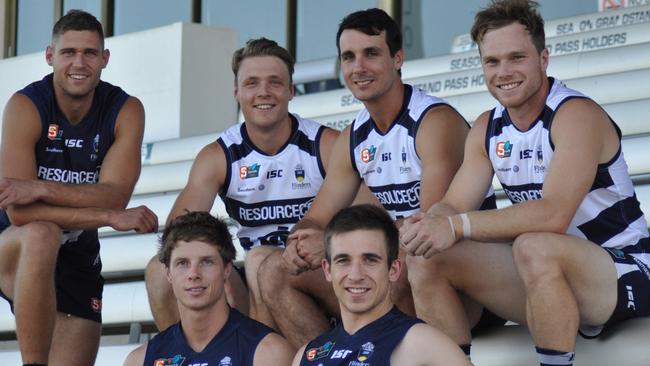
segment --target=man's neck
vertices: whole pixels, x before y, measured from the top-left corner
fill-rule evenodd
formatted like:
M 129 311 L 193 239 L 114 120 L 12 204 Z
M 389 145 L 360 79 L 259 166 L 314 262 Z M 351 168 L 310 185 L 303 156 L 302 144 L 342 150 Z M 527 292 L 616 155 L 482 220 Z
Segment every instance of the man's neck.
M 365 107 L 378 128 L 384 133 L 387 131 L 396 119 L 403 106 L 404 100 L 404 91 L 405 87 L 401 80 L 398 80 L 387 92 L 378 99 L 364 102 Z
M 550 88 L 550 84 L 546 75 L 542 81 L 542 85 L 537 93 L 532 96 L 522 105 L 516 108 L 507 108 L 508 114 L 513 124 L 521 131 L 527 131 L 533 123 L 535 123 L 545 107 Z
M 179 311 L 181 322 L 181 326 L 185 338 L 189 346 L 196 352 L 201 352 L 218 333 L 219 333 L 226 323 L 230 314 L 230 309 L 224 298 L 208 309 L 198 311 L 190 310 L 179 306 Z
M 362 328 L 375 321 L 388 313 L 393 308 L 394 304 L 388 299 L 380 304 L 379 304 L 369 311 L 362 313 L 355 313 L 348 311 L 345 307 L 341 306 L 341 317 L 345 331 L 349 334 L 353 335 Z
M 251 123 L 245 123 L 245 127 L 248 135 L 253 144 L 260 150 L 269 155 L 274 155 L 279 152 L 282 147 L 286 144 L 290 137 L 292 132 L 292 120 L 288 114 L 285 120 L 267 129 L 257 127 Z
M 94 90 L 82 97 L 73 97 L 67 94 L 55 85 L 54 87 L 55 97 L 57 105 L 68 121 L 72 124 L 78 124 L 87 114 L 90 110 L 92 105 L 94 94 Z

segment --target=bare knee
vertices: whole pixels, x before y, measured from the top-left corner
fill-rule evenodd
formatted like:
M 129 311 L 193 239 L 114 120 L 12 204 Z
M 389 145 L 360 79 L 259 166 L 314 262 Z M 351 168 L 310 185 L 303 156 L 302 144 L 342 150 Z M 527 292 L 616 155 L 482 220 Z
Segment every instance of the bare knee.
M 171 293 L 171 286 L 170 286 L 166 276 L 166 266 L 158 260 L 158 256 L 153 256 L 145 268 L 145 282 L 147 289 L 150 298 L 155 297 L 165 297 L 165 294 Z
M 446 264 L 439 255 L 429 259 L 419 256 L 407 256 L 406 261 L 406 266 L 408 269 L 408 281 L 414 292 L 424 288 L 428 288 L 433 285 L 438 281 L 446 279 L 447 275 L 445 271 Z
M 265 302 L 272 301 L 282 289 L 288 285 L 289 276 L 284 267 L 282 255 L 279 251 L 271 254 L 261 263 L 257 272 L 257 280 L 261 296 Z
M 249 288 L 254 291 L 252 292 L 257 295 L 259 287 L 257 277 L 258 279 L 258 273 L 263 262 L 271 255 L 275 252 L 279 252 L 277 249 L 268 247 L 255 247 L 248 252 L 245 259 L 244 267 L 246 275 L 246 278 Z
M 560 267 L 554 249 L 553 241 L 545 233 L 526 233 L 517 237 L 513 244 L 512 248 L 514 261 L 518 271 L 526 287 L 536 286 L 535 285 L 552 277 L 561 275 Z
M 34 222 L 18 227 L 15 233 L 17 241 L 19 244 L 21 261 L 26 260 L 32 263 L 39 262 L 38 267 L 46 263 L 54 264 L 59 249 L 61 245 L 62 235 L 61 229 L 55 224 L 48 222 Z M 44 268 L 50 267 L 46 265 Z

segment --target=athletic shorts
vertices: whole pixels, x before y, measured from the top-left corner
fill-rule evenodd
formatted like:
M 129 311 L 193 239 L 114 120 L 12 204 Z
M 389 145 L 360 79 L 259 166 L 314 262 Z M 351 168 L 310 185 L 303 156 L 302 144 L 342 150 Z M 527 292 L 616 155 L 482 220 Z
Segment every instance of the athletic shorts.
M 96 231 L 84 231 L 78 238 L 77 242 L 69 242 L 61 246 L 57 260 L 55 272 L 55 287 L 57 311 L 101 323 L 102 294 L 104 281 L 101 272 L 102 265 L 99 255 L 99 245 Z M 0 296 L 9 302 L 13 313 L 13 301 L 0 291 Z
M 586 338 L 595 338 L 611 326 L 624 320 L 639 317 L 650 316 L 650 238 L 644 238 L 637 244 L 620 249 L 604 248 L 614 261 L 618 277 L 618 290 L 617 303 L 614 311 L 611 317 L 603 326 L 597 327 L 581 327 L 579 334 Z

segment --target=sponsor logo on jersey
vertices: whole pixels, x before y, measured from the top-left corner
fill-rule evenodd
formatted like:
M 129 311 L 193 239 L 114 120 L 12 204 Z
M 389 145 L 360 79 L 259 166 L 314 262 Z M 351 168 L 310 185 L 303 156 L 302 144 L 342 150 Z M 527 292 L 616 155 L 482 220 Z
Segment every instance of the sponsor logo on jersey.
M 342 349 L 344 350 L 337 350 L 333 352 L 331 357 L 329 358 L 332 359 L 342 359 L 346 358 L 349 354 L 353 352 L 352 350 Z
M 42 166 L 38 166 L 38 178 L 43 180 L 60 182 L 65 183 L 72 183 L 79 184 L 88 183 L 92 184 L 97 182 L 99 171 L 74 171 L 56 168 L 50 168 Z
M 49 153 L 62 153 L 63 151 L 64 150 L 54 147 L 46 147 L 45 151 Z
M 361 154 L 360 158 L 363 163 L 368 163 L 374 160 L 377 149 L 374 145 L 371 145 L 368 149 L 368 147 L 361 150 Z
M 504 188 L 504 191 L 511 202 L 516 203 L 525 202 L 525 201 L 541 199 L 543 197 L 543 193 L 542 189 L 515 190 L 509 190 Z
M 305 171 L 301 164 L 297 164 L 294 171 L 294 175 L 296 179 L 299 183 L 302 183 L 305 177 Z
M 513 168 L 513 172 L 517 173 L 519 170 L 519 169 L 518 165 L 514 165 Z
M 543 153 L 541 145 L 537 147 L 536 154 L 536 163 L 537 163 L 534 167 L 534 172 L 538 174 L 544 174 L 546 171 L 546 167 L 544 164 Z
M 371 357 L 374 351 L 374 344 L 370 342 L 368 342 L 362 345 L 357 357 L 357 360 L 362 362 L 365 361 Z
M 257 163 L 255 163 L 249 166 L 241 166 L 240 169 L 240 179 L 242 179 L 255 178 L 259 176 L 259 173 L 261 165 Z
M 331 342 L 333 341 L 329 341 L 319 347 L 313 348 L 312 348 L 306 351 L 306 356 L 308 361 L 310 361 L 318 359 L 325 357 L 327 357 L 332 349 L 335 343 Z
M 277 169 L 275 170 L 271 170 L 267 171 L 266 178 L 269 179 L 279 178 L 283 177 L 283 170 L 281 169 Z
M 419 181 L 409 187 L 406 185 L 395 186 L 392 188 L 380 191 L 373 191 L 373 193 L 384 207 L 394 209 L 397 211 L 403 211 L 407 209 L 411 209 L 418 208 L 420 203 L 419 201 L 420 185 Z
M 402 165 L 404 166 L 400 166 L 399 169 L 400 174 L 406 174 L 410 173 L 412 169 L 410 166 L 406 166 L 407 162 L 407 155 L 406 151 L 404 147 L 402 147 L 401 157 Z
M 308 210 L 313 202 L 313 198 L 312 198 L 305 202 L 283 204 L 280 202 L 264 202 L 262 206 L 246 208 L 247 207 L 239 207 L 238 210 L 239 218 L 244 221 L 254 222 L 265 221 L 270 221 L 291 219 L 292 220 L 296 219 L 298 220 L 302 218 Z M 245 225 L 245 222 L 240 223 Z
M 185 357 L 179 354 L 171 358 L 163 358 L 155 360 L 153 366 L 182 366 L 183 362 L 185 361 Z
M 627 304 L 627 308 L 634 310 L 636 310 L 635 307 L 634 295 L 633 291 L 633 287 L 629 285 L 626 285 L 627 294 L 628 300 Z
M 295 167 L 294 173 L 297 183 L 292 181 L 291 186 L 292 190 L 312 189 L 311 188 L 311 183 L 307 182 L 304 182 L 305 176 L 305 172 L 303 167 L 299 164 Z
M 63 132 L 64 131 L 58 128 L 60 127 L 56 124 L 50 124 L 48 127 L 48 133 L 47 135 L 48 139 L 53 140 L 61 140 Z
M 231 357 L 227 356 L 220 360 L 219 365 L 220 366 L 232 366 L 232 361 Z
M 511 144 L 509 140 L 505 141 L 499 141 L 496 145 L 496 155 L 500 158 L 508 158 L 510 157 L 512 152 L 513 144 Z
M 95 297 L 92 297 L 90 300 L 91 309 L 95 312 L 97 313 L 101 313 L 102 305 L 102 300 Z
M 90 155 L 90 159 L 91 161 L 95 161 L 98 159 L 99 145 L 99 138 L 100 138 L 99 134 L 96 134 L 95 138 L 93 140 L 93 151 Z

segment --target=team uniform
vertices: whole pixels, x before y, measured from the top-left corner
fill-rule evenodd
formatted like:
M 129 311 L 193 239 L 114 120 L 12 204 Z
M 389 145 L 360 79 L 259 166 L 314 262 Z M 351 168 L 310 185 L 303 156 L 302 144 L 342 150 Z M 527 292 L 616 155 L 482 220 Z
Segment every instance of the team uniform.
M 393 307 L 390 311 L 380 318 L 362 328 L 352 335 L 348 334 L 341 323 L 331 330 L 321 335 L 306 345 L 300 364 L 302 366 L 333 366 L 337 365 L 356 366 L 371 366 L 390 365 L 390 359 L 393 352 L 413 325 L 423 322 L 419 319 L 408 316 L 397 309 L 397 307 Z
M 247 133 L 244 124 L 235 125 L 223 132 L 217 141 L 225 153 L 227 161 L 227 172 L 224 186 L 220 194 L 229 215 L 240 224 L 240 228 L 237 235 L 242 246 L 246 251 L 258 245 L 268 245 L 284 247 L 290 230 L 306 213 L 324 180 L 325 171 L 320 154 L 320 138 L 326 127 L 316 122 L 291 114 L 292 132 L 288 141 L 277 154 L 269 156 L 254 146 Z
M 41 135 L 35 147 L 38 179 L 71 184 L 93 184 L 98 182 L 101 165 L 105 156 L 115 139 L 114 132 L 117 116 L 129 96 L 120 88 L 102 81 L 96 86 L 91 108 L 82 121 L 76 124 L 71 124 L 57 106 L 53 86 L 53 77 L 50 73 L 40 81 L 34 82 L 18 92 L 30 98 L 39 111 L 41 122 Z M 64 231 L 62 245 L 58 253 L 55 276 L 57 311 L 96 321 L 101 323 L 101 303 L 103 284 L 101 273 L 102 264 L 99 254 L 99 243 L 97 230 Z M 5 211 L 0 210 L 0 223 L 2 231 L 11 224 Z
M 617 307 L 608 323 L 637 316 L 650 315 L 650 242 L 646 220 L 640 208 L 620 145 L 612 160 L 599 166 L 591 189 L 579 206 L 566 233 L 591 241 L 606 249 L 614 261 L 619 278 Z M 557 80 L 549 78 L 551 87 L 544 110 L 537 121 L 526 131 L 519 131 L 512 122 L 505 108 L 500 105 L 492 110 L 486 136 L 486 148 L 495 173 L 512 204 L 542 198 L 544 179 L 552 162 L 554 147 L 550 131 L 555 113 L 563 103 L 573 98 L 588 98 L 582 94 L 569 88 Z M 597 335 L 601 329 L 582 329 L 585 334 Z M 612 120 L 620 140 L 621 131 Z
M 428 95 L 423 91 L 405 83 L 403 106 L 396 119 L 386 133 L 382 133 L 376 126 L 369 113 L 365 108 L 359 112 L 352 123 L 350 135 L 350 144 L 351 162 L 353 167 L 386 210 L 394 220 L 407 217 L 420 211 L 420 183 L 422 171 L 422 162 L 416 150 L 415 139 L 421 121 L 430 109 L 443 105 L 450 106 L 444 100 Z M 496 208 L 496 201 L 491 188 L 482 208 Z
M 157 335 L 148 342 L 144 362 L 144 366 L 183 366 L 190 365 L 213 366 L 252 366 L 255 352 L 258 345 L 263 338 L 273 331 L 269 328 L 258 322 L 243 315 L 231 307 L 228 319 L 222 328 L 201 352 L 194 351 L 187 343 L 180 323 L 176 323 Z

